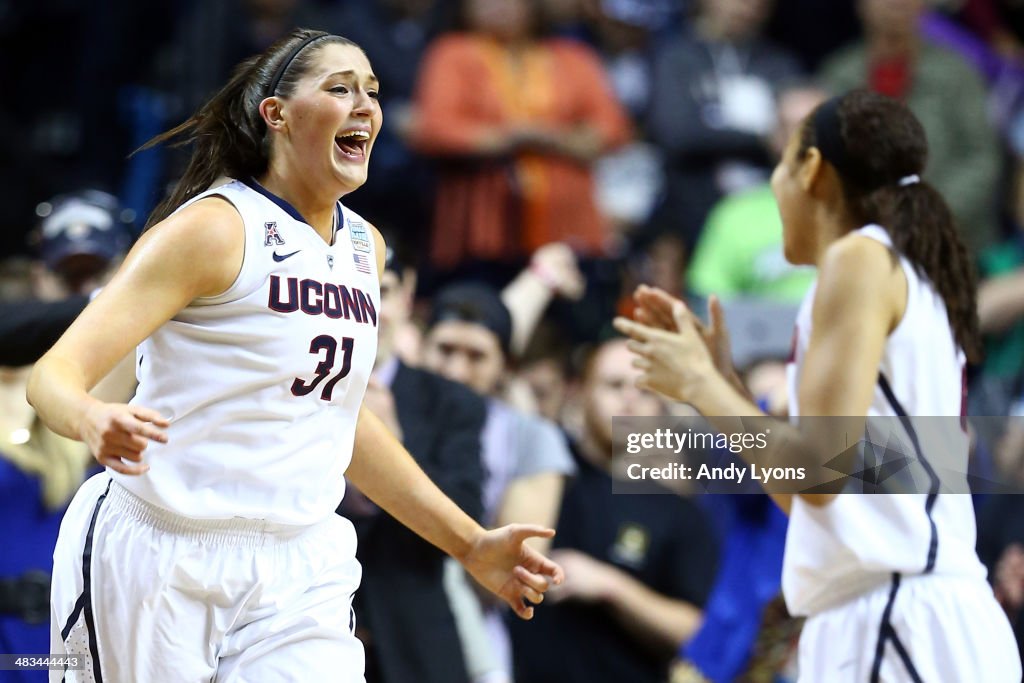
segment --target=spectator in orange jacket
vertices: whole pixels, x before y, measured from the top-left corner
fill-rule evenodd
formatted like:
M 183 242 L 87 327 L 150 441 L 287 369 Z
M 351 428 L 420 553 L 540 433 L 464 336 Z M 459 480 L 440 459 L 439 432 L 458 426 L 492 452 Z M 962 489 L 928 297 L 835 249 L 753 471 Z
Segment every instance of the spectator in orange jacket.
M 606 225 L 594 202 L 591 163 L 609 149 L 628 140 L 631 125 L 611 89 L 598 57 L 590 48 L 570 40 L 543 36 L 543 21 L 537 0 L 462 0 L 463 31 L 440 38 L 426 52 L 417 87 L 413 145 L 440 161 L 430 254 L 433 265 L 443 272 L 472 261 L 516 263 L 544 244 L 562 240 L 582 254 L 601 255 L 606 243 Z

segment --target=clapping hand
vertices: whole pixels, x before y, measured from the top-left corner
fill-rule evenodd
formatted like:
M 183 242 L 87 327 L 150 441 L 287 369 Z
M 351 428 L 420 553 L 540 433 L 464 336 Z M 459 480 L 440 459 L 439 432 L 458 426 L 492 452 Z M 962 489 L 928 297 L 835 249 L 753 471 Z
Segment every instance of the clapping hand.
M 682 301 L 672 299 L 669 318 L 659 309 L 646 318 L 658 326 L 647 325 L 621 317 L 615 318 L 614 325 L 617 330 L 629 337 L 628 348 L 636 355 L 631 364 L 642 372 L 636 383 L 639 388 L 655 391 L 672 400 L 693 404 L 708 380 L 718 374 L 712 355 L 701 331 L 694 322 L 694 318 Z
M 678 331 L 678 324 L 673 313 L 673 307 L 678 303 L 683 305 L 688 322 L 698 330 L 713 359 L 715 366 L 723 376 L 730 377 L 735 374 L 731 353 L 731 343 L 721 303 L 717 296 L 713 295 L 708 298 L 708 310 L 709 326 L 702 323 L 683 302 L 658 288 L 640 284 L 633 295 L 637 305 L 635 316 L 637 322 L 671 332 Z

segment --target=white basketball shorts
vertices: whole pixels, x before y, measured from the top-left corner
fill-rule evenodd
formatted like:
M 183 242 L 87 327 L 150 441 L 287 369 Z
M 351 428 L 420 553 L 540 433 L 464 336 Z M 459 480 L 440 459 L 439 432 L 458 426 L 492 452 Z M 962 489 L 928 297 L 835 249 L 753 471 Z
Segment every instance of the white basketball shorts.
M 336 515 L 309 527 L 289 527 L 256 520 L 195 520 L 147 504 L 102 473 L 89 479 L 76 494 L 63 520 L 55 549 L 51 597 L 51 649 L 54 654 L 82 654 L 85 665 L 81 670 L 51 671 L 51 681 L 164 682 L 333 681 L 363 683 L 364 651 L 355 635 L 351 600 L 362 575 L 355 553 L 355 533 L 350 522 Z
M 981 580 L 936 575 L 894 576 L 889 584 L 807 619 L 799 642 L 799 683 L 1021 683 L 1021 664 L 1016 643 L 1007 618 L 994 598 L 991 588 Z

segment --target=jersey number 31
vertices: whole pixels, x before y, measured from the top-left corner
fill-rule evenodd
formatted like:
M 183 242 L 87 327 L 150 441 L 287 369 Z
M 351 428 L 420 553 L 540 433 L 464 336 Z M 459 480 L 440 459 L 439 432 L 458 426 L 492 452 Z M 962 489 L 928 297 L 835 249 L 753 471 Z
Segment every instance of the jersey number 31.
M 318 356 L 322 350 L 326 352 L 324 359 L 320 361 L 314 371 L 316 375 L 308 383 L 300 378 L 294 380 L 291 387 L 291 392 L 297 396 L 304 396 L 310 394 L 331 374 L 335 364 L 338 347 L 338 340 L 328 335 L 320 335 L 311 340 L 309 352 Z M 332 398 L 332 393 L 337 382 L 348 375 L 351 369 L 351 362 L 354 340 L 349 337 L 344 337 L 341 341 L 341 347 L 343 356 L 341 370 L 324 384 L 319 398 L 329 402 Z

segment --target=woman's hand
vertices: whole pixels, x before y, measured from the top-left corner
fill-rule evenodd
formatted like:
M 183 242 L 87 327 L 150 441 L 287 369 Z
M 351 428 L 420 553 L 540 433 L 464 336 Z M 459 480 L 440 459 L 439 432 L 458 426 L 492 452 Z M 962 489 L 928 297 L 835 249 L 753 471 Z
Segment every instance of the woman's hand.
M 144 407 L 95 401 L 86 409 L 80 429 L 80 439 L 86 443 L 93 455 L 100 464 L 126 475 L 139 475 L 149 471 L 149 466 L 143 463 L 142 454 L 150 441 L 167 443 L 167 435 L 157 427 L 167 428 L 171 423 L 153 410 Z
M 565 574 L 560 566 L 525 544 L 525 540 L 532 537 L 551 538 L 555 530 L 533 525 L 511 524 L 500 528 L 481 532 L 465 556 L 460 559 L 467 572 L 480 584 L 505 601 L 521 619 L 530 620 L 533 615 L 533 606 L 524 604 L 524 600 L 537 605 L 544 600 L 543 595 L 550 585 L 562 583 Z
M 655 287 L 640 285 L 634 293 L 634 298 L 637 304 L 636 319 L 640 323 L 672 332 L 679 330 L 673 311 L 673 306 L 677 303 L 682 304 L 686 313 L 686 318 L 699 332 L 707 347 L 716 367 L 722 375 L 727 377 L 735 372 L 732 361 L 730 336 L 727 328 L 721 303 L 717 296 L 713 295 L 708 298 L 708 315 L 710 326 L 703 324 L 682 301 Z
M 718 371 L 725 378 L 743 395 L 749 397 L 749 392 L 736 371 L 732 359 L 730 333 L 727 327 L 721 302 L 717 296 L 712 295 L 707 299 L 709 326 L 700 321 L 682 301 L 655 287 L 640 285 L 633 295 L 638 307 L 635 314 L 637 322 L 672 332 L 677 330 L 677 324 L 673 315 L 673 307 L 677 302 L 683 305 L 689 321 L 700 333 Z
M 616 329 L 629 337 L 628 347 L 636 356 L 631 364 L 642 372 L 636 384 L 640 388 L 655 391 L 672 400 L 694 404 L 709 379 L 718 375 L 710 350 L 692 315 L 681 301 L 672 300 L 669 317 L 664 316 L 660 308 L 650 314 L 656 318 L 649 318 L 656 326 L 642 324 L 622 317 L 615 318 L 614 325 Z M 675 330 L 665 329 L 671 325 Z

